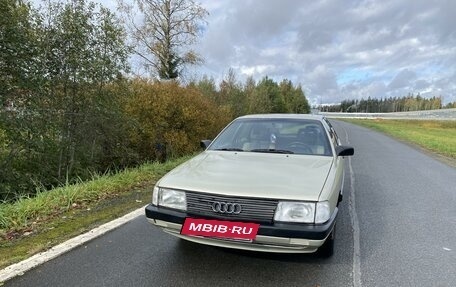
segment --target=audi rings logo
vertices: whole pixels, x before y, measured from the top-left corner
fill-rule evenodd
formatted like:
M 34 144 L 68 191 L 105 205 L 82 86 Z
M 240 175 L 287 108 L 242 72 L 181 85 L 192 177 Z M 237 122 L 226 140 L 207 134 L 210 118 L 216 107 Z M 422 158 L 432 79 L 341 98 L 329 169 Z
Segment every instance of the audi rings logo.
M 217 202 L 213 202 L 211 206 L 213 211 L 218 213 L 227 214 L 240 214 L 242 209 L 241 205 L 237 203 Z

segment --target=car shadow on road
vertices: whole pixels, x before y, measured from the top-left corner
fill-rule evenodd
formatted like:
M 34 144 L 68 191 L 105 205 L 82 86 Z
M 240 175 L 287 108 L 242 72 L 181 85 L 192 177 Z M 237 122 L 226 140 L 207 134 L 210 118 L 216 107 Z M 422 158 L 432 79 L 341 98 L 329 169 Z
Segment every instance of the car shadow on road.
M 229 253 L 248 258 L 253 258 L 265 260 L 269 260 L 285 262 L 317 262 L 322 263 L 327 260 L 330 260 L 330 258 L 325 258 L 319 255 L 319 253 L 273 253 L 259 252 L 240 250 L 231 249 L 219 248 L 223 252 Z
M 302 263 L 319 263 L 323 264 L 326 262 L 332 262 L 335 260 L 333 257 L 325 258 L 317 252 L 315 253 L 276 253 L 260 252 L 227 248 L 206 246 L 184 240 L 180 240 L 178 244 L 181 252 L 190 256 L 194 253 L 199 255 L 201 259 L 206 252 L 212 254 L 216 253 L 226 258 L 247 259 L 253 259 L 265 261 L 295 262 Z
M 217 281 L 217 286 L 251 286 L 260 283 L 261 286 L 329 286 L 336 276 L 339 282 L 341 274 L 348 278 L 352 267 L 344 252 L 336 253 L 333 257 L 325 259 L 315 254 L 288 254 L 257 252 L 215 247 L 195 243 L 177 239 L 171 248 L 166 260 L 160 259 L 161 277 L 164 281 L 158 282 L 164 286 L 169 284 L 173 278 L 177 278 L 188 286 L 204 286 Z M 340 286 L 346 286 L 345 280 Z

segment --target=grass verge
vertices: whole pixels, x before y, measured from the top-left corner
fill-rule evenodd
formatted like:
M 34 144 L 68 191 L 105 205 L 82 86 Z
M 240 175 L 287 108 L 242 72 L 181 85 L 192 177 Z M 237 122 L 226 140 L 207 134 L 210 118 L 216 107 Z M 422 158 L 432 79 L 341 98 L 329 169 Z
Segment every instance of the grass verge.
M 395 120 L 373 119 L 343 119 L 345 121 L 380 131 L 392 136 L 419 146 L 429 151 L 448 157 L 453 160 L 456 160 L 456 121 L 418 120 Z
M 32 198 L 25 198 L 13 203 L 6 203 L 0 204 L 0 269 L 9 265 L 20 261 L 36 253 L 43 251 L 64 241 L 109 221 L 124 215 L 135 209 L 145 205 L 150 201 L 152 188 L 156 181 L 167 172 L 179 164 L 190 158 L 190 156 L 166 162 L 162 164 L 158 163 L 145 164 L 138 168 L 125 170 L 114 175 L 100 176 L 90 181 L 63 187 L 41 193 Z

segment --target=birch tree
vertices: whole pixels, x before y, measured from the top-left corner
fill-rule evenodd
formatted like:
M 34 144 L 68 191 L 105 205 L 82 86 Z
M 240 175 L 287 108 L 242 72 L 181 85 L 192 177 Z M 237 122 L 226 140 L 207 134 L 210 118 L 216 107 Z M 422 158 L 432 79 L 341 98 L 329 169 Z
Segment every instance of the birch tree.
M 131 31 L 131 36 L 135 54 L 141 58 L 145 68 L 148 72 L 155 73 L 161 79 L 174 79 L 179 77 L 182 73 L 183 68 L 187 65 L 191 65 L 198 64 L 202 62 L 201 56 L 191 49 L 191 45 L 195 44 L 205 22 L 204 20 L 208 13 L 203 7 L 191 0 L 134 0 L 134 5 L 129 1 L 119 0 L 119 10 L 123 15 L 127 26 Z

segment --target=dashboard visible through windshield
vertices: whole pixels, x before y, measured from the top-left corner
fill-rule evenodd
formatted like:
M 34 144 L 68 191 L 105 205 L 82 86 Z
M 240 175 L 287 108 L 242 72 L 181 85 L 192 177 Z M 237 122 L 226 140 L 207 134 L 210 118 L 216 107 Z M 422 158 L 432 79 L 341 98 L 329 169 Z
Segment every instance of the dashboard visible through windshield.
M 256 152 L 275 153 L 316 155 L 328 156 L 332 155 L 327 135 L 321 123 L 315 120 L 285 119 L 239 119 L 227 127 L 215 140 L 208 149 L 211 150 L 236 151 Z

